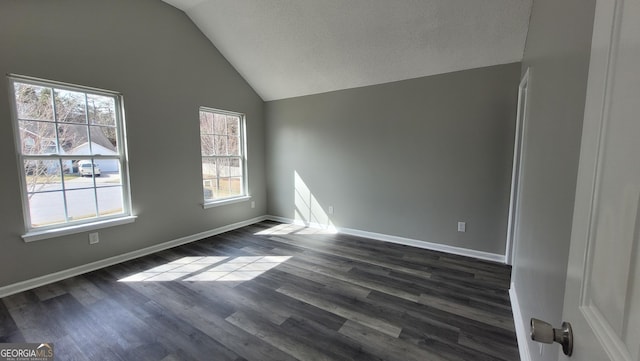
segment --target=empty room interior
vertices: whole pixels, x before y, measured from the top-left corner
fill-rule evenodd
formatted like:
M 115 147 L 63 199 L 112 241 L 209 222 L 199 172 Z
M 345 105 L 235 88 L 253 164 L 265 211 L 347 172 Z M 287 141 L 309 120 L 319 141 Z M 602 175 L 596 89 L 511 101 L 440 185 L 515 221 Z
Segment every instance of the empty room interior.
M 595 0 L 398 0 L 242 0 L 0 0 L 0 156 L 4 164 L 0 177 L 0 350 L 32 347 L 57 360 L 568 360 L 590 360 L 585 329 L 571 314 L 572 277 L 576 234 L 582 228 L 581 178 L 592 128 L 586 126 L 596 50 L 597 13 L 610 6 Z M 616 341 L 607 360 L 638 360 L 638 349 L 630 339 L 639 332 L 635 262 L 620 264 L 631 272 L 622 282 L 629 292 L 621 305 L 593 296 Z M 630 13 L 638 20 L 636 0 L 619 1 L 612 17 L 621 46 L 602 47 L 611 52 L 626 49 Z M 608 270 L 598 267 L 602 248 L 593 246 L 593 277 L 606 277 Z M 636 222 L 637 196 L 626 189 L 632 200 L 625 210 Z M 638 89 L 636 76 L 609 85 Z M 575 345 L 562 321 L 574 324 Z M 624 255 L 639 252 L 634 239 Z

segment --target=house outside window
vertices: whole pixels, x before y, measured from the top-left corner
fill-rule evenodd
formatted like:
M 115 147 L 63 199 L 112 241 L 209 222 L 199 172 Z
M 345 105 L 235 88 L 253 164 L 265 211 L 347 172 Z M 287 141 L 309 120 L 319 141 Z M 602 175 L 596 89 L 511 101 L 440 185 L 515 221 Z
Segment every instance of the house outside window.
M 245 144 L 245 118 L 244 114 L 210 108 L 201 107 L 199 114 L 201 145 L 203 191 L 205 206 L 219 204 L 247 198 Z
M 122 102 L 121 94 L 114 92 L 15 75 L 9 75 L 12 115 L 15 134 L 26 230 L 25 240 L 34 235 L 49 231 L 111 220 L 117 220 L 131 216 Z

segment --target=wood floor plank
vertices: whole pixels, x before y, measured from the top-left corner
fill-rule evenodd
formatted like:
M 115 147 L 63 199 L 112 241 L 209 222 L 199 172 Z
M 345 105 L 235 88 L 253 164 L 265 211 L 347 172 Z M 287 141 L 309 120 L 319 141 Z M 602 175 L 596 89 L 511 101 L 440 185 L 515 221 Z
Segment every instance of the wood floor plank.
M 130 345 L 127 339 L 121 334 L 110 328 L 89 315 L 85 307 L 83 306 L 69 294 L 66 293 L 57 297 L 51 298 L 43 302 L 47 310 L 48 317 L 55 319 L 62 329 L 62 335 L 52 335 L 56 338 L 68 335 L 73 334 L 77 345 L 89 345 L 96 340 L 103 338 L 114 340 L 111 345 L 97 344 L 92 347 L 88 348 L 83 347 L 83 353 L 89 358 L 93 360 L 101 359 L 118 360 L 125 360 L 126 350 Z M 61 350 L 64 354 L 66 350 Z
M 212 359 L 235 361 L 378 360 L 517 361 L 519 357 L 508 293 L 510 282 L 510 267 L 500 264 L 358 237 L 325 232 L 268 220 L 232 231 L 3 298 L 0 302 L 0 342 L 53 342 L 58 360 L 109 360 L 176 361 Z
M 261 320 L 260 316 L 254 315 L 249 316 L 242 312 L 237 312 L 226 318 L 228 322 L 270 344 L 280 350 L 300 360 L 332 361 L 331 357 L 320 350 L 297 341 L 297 340 L 286 333 L 279 331 L 269 323 Z
M 355 310 L 329 301 L 310 293 L 290 285 L 286 285 L 277 289 L 277 291 L 286 295 L 345 318 L 352 321 L 360 323 L 387 335 L 397 338 L 401 331 L 401 327 L 387 322 Z
M 420 348 L 410 343 L 403 342 L 402 340 L 390 336 L 375 329 L 370 328 L 358 322 L 348 320 L 345 324 L 338 332 L 360 343 L 364 349 L 373 354 L 380 355 L 384 360 L 390 360 L 425 361 L 423 360 L 438 361 L 447 361 L 446 359 L 432 352 Z
M 263 309 L 268 310 L 280 308 L 297 316 L 314 322 L 329 330 L 336 331 L 343 325 L 346 319 L 334 314 L 278 292 L 274 289 L 266 286 L 262 284 L 263 278 L 248 282 L 242 285 L 238 286 L 235 290 L 249 297 L 254 297 L 260 300 L 264 305 Z
M 224 299 L 234 305 L 233 310 L 249 310 L 260 311 L 264 310 L 265 306 L 262 298 L 242 295 L 244 294 L 224 285 L 213 285 L 203 282 L 186 282 L 186 286 L 213 300 Z M 273 323 L 279 325 L 288 319 L 291 315 L 291 311 L 278 307 L 270 307 L 268 312 L 263 316 Z
M 38 304 L 40 301 L 35 294 L 31 291 L 25 291 L 12 295 L 8 296 L 2 299 L 2 303 L 5 305 L 8 310 L 10 310 L 30 305 Z
M 157 307 L 147 322 L 155 321 L 157 319 L 161 319 L 169 317 L 175 322 L 185 323 L 190 325 L 237 354 L 249 360 L 281 360 L 286 361 L 294 359 L 258 339 L 230 324 L 223 319 L 202 306 L 198 305 L 190 306 L 185 306 L 177 299 L 172 299 L 168 297 L 163 297 L 162 299 L 158 299 L 152 303 L 148 304 L 149 307 L 153 305 L 160 305 L 163 307 Z M 167 328 L 167 332 L 171 332 L 171 329 L 176 330 L 175 326 Z
M 451 313 L 463 315 L 464 317 L 505 329 L 506 330 L 514 331 L 513 319 L 506 317 L 493 314 L 487 311 L 477 309 L 466 305 L 443 300 L 437 297 L 425 294 L 422 294 L 417 302 Z
M 30 304 L 15 308 L 9 309 L 9 313 L 27 342 L 38 340 L 41 342 L 51 342 L 55 339 L 64 336 L 64 332 L 59 322 L 51 317 L 45 305 L 38 303 L 36 304 Z
M 55 354 L 59 359 L 59 355 L 64 355 L 64 360 L 75 361 L 92 361 L 82 350 L 80 346 L 76 342 L 73 336 L 68 335 L 55 340 L 54 349 Z
M 149 326 L 156 330 L 161 331 L 163 336 L 158 339 L 164 347 L 170 346 L 170 348 L 178 350 L 178 357 L 197 360 L 202 359 L 204 355 L 216 355 L 216 359 L 225 360 L 236 360 L 238 355 L 235 352 L 225 345 L 219 339 L 213 338 L 207 330 L 211 330 L 211 324 L 197 323 L 174 314 L 170 309 L 159 303 L 151 301 L 144 305 L 145 312 L 148 316 L 144 320 Z M 164 335 L 172 335 L 168 338 Z
M 489 324 L 473 319 L 467 317 L 463 315 L 439 309 L 428 304 L 414 303 L 379 292 L 373 292 L 367 297 L 377 302 L 386 302 L 390 307 L 394 307 L 405 312 L 408 316 L 407 323 L 411 325 L 418 320 L 432 325 L 434 321 L 437 324 L 443 324 L 460 329 L 469 329 L 476 333 L 490 333 L 494 338 L 512 340 L 514 347 L 518 347 L 515 341 L 515 331 L 506 329 Z
M 334 360 L 352 360 L 371 361 L 382 360 L 380 357 L 365 351 L 360 343 L 350 339 L 338 332 L 334 332 L 311 320 L 293 315 L 282 326 L 291 332 L 297 335 L 297 340 L 308 345 L 312 345 L 324 351 Z
M 94 303 L 106 298 L 108 296 L 93 284 L 81 276 L 77 276 L 64 280 L 60 282 L 76 300 L 85 306 L 89 306 Z
M 481 334 L 471 333 L 463 331 L 460 336 L 459 343 L 460 345 L 467 346 L 473 349 L 495 357 L 500 360 L 507 361 L 519 358 L 518 350 L 515 349 L 497 339 L 492 339 Z
M 370 293 L 372 289 L 358 285 L 353 282 L 344 280 L 339 277 L 330 276 L 326 273 L 318 272 L 318 267 L 310 266 L 306 263 L 300 262 L 293 261 L 278 267 L 278 270 L 285 272 L 299 275 L 304 278 L 322 284 L 327 288 L 336 293 L 349 296 L 358 297 L 366 297 Z M 335 273 L 331 273 L 330 274 L 335 275 Z
M 400 338 L 415 345 L 417 347 L 428 350 L 437 354 L 444 359 L 451 361 L 466 361 L 470 360 L 481 361 L 503 361 L 503 360 L 479 351 L 479 350 L 462 345 L 457 342 L 450 342 L 449 340 L 441 338 L 433 334 L 426 334 L 421 330 L 411 326 L 404 329 Z

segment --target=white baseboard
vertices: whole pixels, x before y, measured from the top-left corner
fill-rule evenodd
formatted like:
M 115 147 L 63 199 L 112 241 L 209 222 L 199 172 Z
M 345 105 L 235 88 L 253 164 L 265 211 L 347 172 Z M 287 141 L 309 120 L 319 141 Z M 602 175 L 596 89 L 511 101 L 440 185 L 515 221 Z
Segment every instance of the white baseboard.
M 219 234 L 260 222 L 266 220 L 267 216 L 262 216 L 235 223 L 192 235 L 183 237 L 173 240 L 120 255 L 64 270 L 43 276 L 0 287 L 0 298 L 55 282 L 89 272 L 106 267 L 144 256 L 178 246 L 196 241 Z
M 377 233 L 347 228 L 337 228 L 331 225 L 327 225 L 310 222 L 304 222 L 282 217 L 268 215 L 267 219 L 278 222 L 287 223 L 315 228 L 331 230 L 344 234 L 367 238 L 426 249 L 470 257 L 478 259 L 487 260 L 501 263 L 505 263 L 505 256 L 503 255 L 469 249 L 465 248 L 446 245 L 429 242 L 407 238 Z
M 514 283 L 511 283 L 509 293 L 514 321 L 518 345 L 520 357 L 521 361 L 532 361 L 531 354 L 529 348 L 529 333 L 527 330 L 528 328 L 523 319 L 520 307 L 516 290 Z

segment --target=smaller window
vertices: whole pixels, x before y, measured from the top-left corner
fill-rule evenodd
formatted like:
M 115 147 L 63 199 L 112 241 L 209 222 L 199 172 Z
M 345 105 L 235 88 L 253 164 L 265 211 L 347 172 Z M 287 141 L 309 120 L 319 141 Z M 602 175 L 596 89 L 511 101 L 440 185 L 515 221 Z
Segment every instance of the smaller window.
M 226 200 L 231 200 L 247 196 L 246 188 L 246 167 L 244 142 L 245 138 L 245 119 L 244 114 L 214 109 L 201 107 L 199 115 L 200 127 L 203 184 L 204 200 L 205 204 Z

